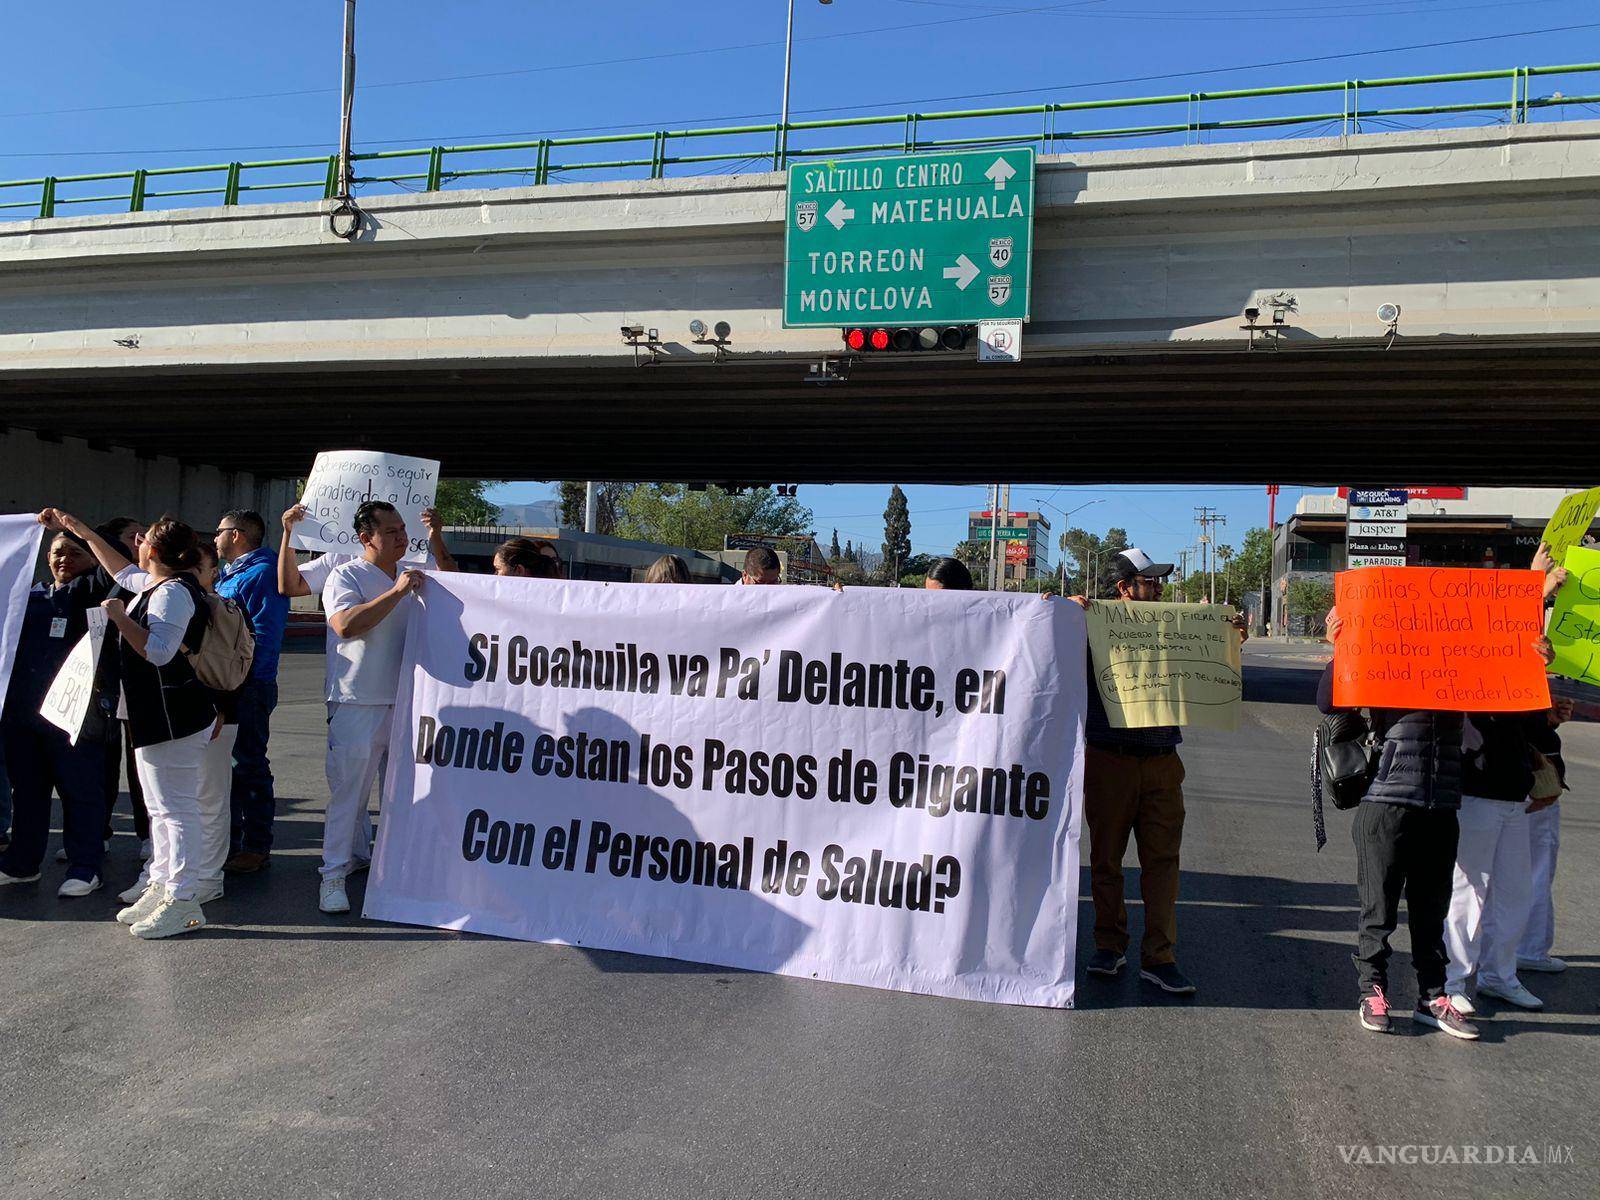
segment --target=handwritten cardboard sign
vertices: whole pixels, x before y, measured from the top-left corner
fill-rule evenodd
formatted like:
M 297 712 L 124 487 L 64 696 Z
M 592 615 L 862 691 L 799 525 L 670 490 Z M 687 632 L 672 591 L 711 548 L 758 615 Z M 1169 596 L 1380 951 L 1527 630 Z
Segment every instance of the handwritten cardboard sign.
M 1554 562 L 1563 563 L 1567 549 L 1580 543 L 1600 509 L 1600 486 L 1585 491 L 1571 494 L 1563 498 L 1550 519 L 1540 539 L 1545 543 Z
M 1188 725 L 1229 731 L 1236 730 L 1242 695 L 1240 636 L 1233 624 L 1237 610 L 1227 605 L 1125 601 L 1095 601 L 1088 611 L 1088 632 L 1093 678 L 1112 728 Z
M 86 611 L 87 631 L 70 653 L 53 680 L 40 707 L 40 715 L 47 721 L 68 734 L 71 744 L 77 745 L 93 698 L 95 676 L 108 618 L 103 610 L 94 608 Z
M 1600 684 L 1600 551 L 1574 546 L 1566 550 L 1564 564 L 1568 573 L 1567 581 L 1558 593 L 1549 622 L 1548 633 L 1555 655 L 1551 670 L 1563 676 L 1589 684 Z
M 434 504 L 439 480 L 439 461 L 371 451 L 323 451 L 317 455 L 300 501 L 311 515 L 294 527 L 291 544 L 303 549 L 358 556 L 363 551 L 353 525 L 356 510 L 366 500 L 378 500 L 393 504 L 405 522 L 410 547 L 403 561 L 421 563 L 427 558 L 427 534 L 421 522 L 421 512 Z
M 1335 578 L 1336 607 L 1344 622 L 1334 654 L 1334 701 L 1338 706 L 1482 712 L 1534 710 L 1550 704 L 1544 665 L 1532 646 L 1543 631 L 1542 574 L 1536 571 L 1409 567 L 1364 569 L 1339 573 Z

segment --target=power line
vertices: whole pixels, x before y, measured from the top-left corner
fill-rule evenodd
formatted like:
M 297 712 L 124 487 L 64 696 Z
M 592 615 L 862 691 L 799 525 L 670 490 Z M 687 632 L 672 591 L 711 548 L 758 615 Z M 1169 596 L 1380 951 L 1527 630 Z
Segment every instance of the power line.
M 1272 13 L 1254 9 L 1229 9 L 1198 13 L 1187 10 L 1131 10 L 1084 12 L 1066 12 L 1034 10 L 1034 15 L 1074 19 L 1141 21 L 1145 20 L 1206 22 L 1233 21 L 1242 16 L 1254 23 L 1262 21 L 1300 21 L 1325 19 L 1342 20 L 1380 9 L 1385 17 L 1438 13 L 1439 8 L 1422 0 L 1410 0 L 1422 7 L 1398 7 L 1404 0 L 1394 3 L 1354 3 L 1331 8 L 1305 9 L 1289 13 Z M 1571 0 L 1492 0 L 1492 2 L 1451 6 L 1450 14 L 1486 9 L 1523 8 L 1535 3 L 1567 3 Z M 972 9 L 972 5 L 946 0 L 894 0 L 902 4 L 949 9 Z
M 364 91 L 521 76 L 624 65 L 784 46 L 782 39 L 577 62 L 361 84 L 357 89 Z M 75 114 L 311 96 L 338 92 L 336 88 L 325 87 L 223 96 L 199 97 L 120 104 L 0 113 L 0 119 Z M 1075 5 L 1045 5 L 998 10 L 919 23 L 916 30 L 1036 13 Z M 798 37 L 797 42 L 820 42 L 889 33 L 907 33 L 905 24 Z M 1103 3 L 1107 0 L 1088 0 L 1092 3 Z
M 1600 21 L 1563 26 L 1243 64 L 1195 68 L 1187 71 L 1069 83 L 1036 85 L 1013 89 L 795 109 L 795 116 L 809 116 L 887 108 L 914 108 L 921 105 L 1039 94 L 1218 75 L 1287 66 L 1304 65 L 1585 30 L 1600 29 Z M 607 125 L 362 140 L 364 146 L 409 145 L 446 145 L 496 139 L 538 138 L 561 134 L 604 133 L 639 129 L 637 121 Z M 236 146 L 69 151 L 4 152 L 0 158 L 91 157 L 154 154 L 226 153 L 253 150 L 298 150 L 326 148 L 325 140 L 316 142 Z M 30 116 L 97 111 L 295 95 L 324 94 L 338 89 L 312 89 L 300 92 L 267 93 L 254 97 L 226 97 L 31 113 L 0 114 L 4 116 Z M 772 119 L 775 113 L 765 112 L 675 119 L 660 123 L 660 127 L 680 128 L 702 123 Z M 717 52 L 710 50 L 681 52 L 687 54 Z M 467 77 L 441 77 L 437 82 Z
M 1044 91 L 1063 91 L 1110 85 L 1188 78 L 1201 74 L 1221 74 L 1272 67 L 1344 60 L 1350 58 L 1454 46 L 1600 28 L 1600 21 L 1537 29 L 1223 67 L 1197 68 L 1190 71 L 986 92 L 806 109 L 807 114 L 997 97 Z M 622 65 L 780 46 L 782 41 L 765 41 L 601 60 L 366 84 L 360 90 L 406 87 Z M 339 89 L 326 87 L 245 94 L 1 113 L 0 118 L 18 118 L 247 101 L 331 94 Z M 1041 13 L 1068 6 L 1038 6 L 1034 8 L 991 10 L 982 14 L 922 23 L 917 29 L 1011 16 Z M 906 26 L 900 25 L 801 37 L 802 42 L 834 40 L 890 32 L 905 32 Z M 723 117 L 698 120 L 740 119 Z

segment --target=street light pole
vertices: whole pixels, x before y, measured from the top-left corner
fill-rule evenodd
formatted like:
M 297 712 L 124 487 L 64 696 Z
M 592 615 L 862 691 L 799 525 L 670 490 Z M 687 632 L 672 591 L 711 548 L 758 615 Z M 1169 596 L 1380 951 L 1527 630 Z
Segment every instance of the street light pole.
M 780 128 L 776 141 L 774 157 L 774 167 L 781 170 L 786 164 L 788 131 L 790 108 L 790 93 L 795 0 L 787 0 L 787 23 L 784 78 L 781 111 Z M 833 0 L 818 0 L 821 5 L 830 5 Z
M 1091 500 L 1080 505 L 1071 510 L 1064 510 L 1059 506 L 1036 496 L 1035 503 L 1043 507 L 1049 507 L 1062 515 L 1064 521 L 1070 520 L 1071 516 L 1085 508 L 1104 502 L 1103 498 Z M 1091 581 L 1086 574 L 1085 583 L 1085 592 L 1091 599 L 1094 588 Z M 1064 594 L 1066 589 L 1064 560 L 1063 556 L 1062 567 L 1062 589 Z M 1067 530 L 1064 526 L 1061 536 L 1065 537 Z

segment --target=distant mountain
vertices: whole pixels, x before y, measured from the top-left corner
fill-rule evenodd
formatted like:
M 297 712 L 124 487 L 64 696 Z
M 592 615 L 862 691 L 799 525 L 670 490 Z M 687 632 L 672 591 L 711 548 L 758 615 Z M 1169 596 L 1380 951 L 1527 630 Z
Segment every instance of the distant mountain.
M 545 528 L 555 528 L 560 526 L 560 503 L 554 500 L 523 504 L 499 504 L 500 514 L 498 524 L 510 527 Z

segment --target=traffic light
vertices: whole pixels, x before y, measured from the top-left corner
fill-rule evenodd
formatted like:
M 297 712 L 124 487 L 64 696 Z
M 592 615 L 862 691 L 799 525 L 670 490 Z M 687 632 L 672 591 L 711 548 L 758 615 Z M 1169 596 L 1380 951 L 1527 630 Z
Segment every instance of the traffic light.
M 842 330 L 843 340 L 848 350 L 862 352 L 908 352 L 928 350 L 957 351 L 964 349 L 971 333 L 970 327 L 952 325 L 948 326 L 908 327 L 853 327 Z

